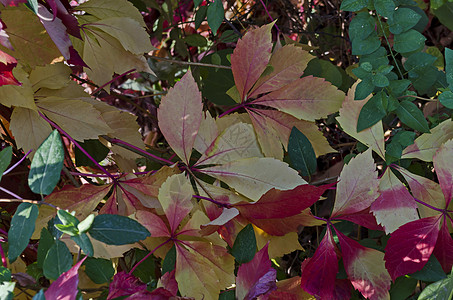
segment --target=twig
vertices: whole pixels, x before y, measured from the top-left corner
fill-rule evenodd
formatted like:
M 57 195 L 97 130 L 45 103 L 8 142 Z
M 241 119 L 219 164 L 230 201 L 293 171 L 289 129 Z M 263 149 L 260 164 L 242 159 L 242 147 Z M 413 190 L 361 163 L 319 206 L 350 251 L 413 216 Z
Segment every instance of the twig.
M 152 59 L 164 61 L 176 64 L 192 66 L 196 66 L 209 67 L 227 69 L 231 69 L 231 67 L 229 66 L 218 65 L 212 64 L 203 63 L 195 62 L 190 62 L 175 60 L 170 59 L 156 56 L 152 55 L 148 55 L 148 57 Z

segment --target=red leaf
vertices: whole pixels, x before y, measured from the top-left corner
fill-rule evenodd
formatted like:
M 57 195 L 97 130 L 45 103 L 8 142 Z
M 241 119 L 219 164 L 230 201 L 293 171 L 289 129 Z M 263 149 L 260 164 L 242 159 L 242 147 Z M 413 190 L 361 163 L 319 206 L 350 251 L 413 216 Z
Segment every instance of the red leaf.
M 80 30 L 77 18 L 69 13 L 68 14 L 67 8 L 70 8 L 70 6 L 66 7 L 65 6 L 60 0 L 51 0 L 56 3 L 55 4 L 57 8 L 57 17 L 62 21 L 66 28 L 68 33 L 82 40 L 81 33 L 80 35 Z
M 441 215 L 421 219 L 405 224 L 392 233 L 386 247 L 385 260 L 385 265 L 393 280 L 402 275 L 413 273 L 422 269 L 433 252 L 438 237 Z
M 121 296 L 134 294 L 138 292 L 146 290 L 147 285 L 145 283 L 141 283 L 138 278 L 123 271 L 116 274 L 115 275 L 112 282 L 109 287 L 109 292 L 107 300 L 116 298 Z M 47 294 L 46 297 L 47 299 Z
M 238 299 L 250 300 L 258 297 L 276 289 L 276 270 L 272 266 L 268 253 L 268 243 L 260 251 L 256 253 L 252 261 L 241 265 L 238 270 L 236 281 L 237 286 L 236 289 L 236 295 Z
M 274 188 L 265 193 L 256 203 L 242 203 L 234 205 L 240 212 L 243 216 L 249 219 L 259 219 L 282 218 L 293 216 L 298 214 L 318 201 L 324 191 L 335 184 L 324 185 L 319 187 L 306 184 L 295 187 L 294 189 L 282 191 Z
M 447 208 L 452 199 L 453 195 L 453 162 L 452 158 L 453 150 L 453 140 L 449 140 L 440 147 L 436 153 L 433 158 L 433 162 L 438 179 L 443 193 L 445 198 Z
M 0 0 L 1 3 L 5 6 L 17 6 L 21 3 L 25 3 L 28 1 L 26 0 Z
M 72 268 L 60 275 L 58 279 L 52 283 L 45 293 L 46 299 L 54 299 L 58 300 L 59 299 L 70 300 L 74 299 L 75 300 L 78 293 L 78 288 L 77 290 L 78 282 L 78 270 L 86 258 L 86 257 L 75 264 Z
M 376 219 L 372 213 L 371 213 L 369 208 L 366 209 L 355 213 L 350 215 L 343 215 L 339 217 L 334 218 L 336 219 L 347 220 L 372 230 L 378 230 L 383 231 L 384 229 L 383 227 L 378 224 L 377 225 Z
M 451 271 L 453 264 L 453 241 L 450 234 L 446 223 L 451 221 L 447 218 L 445 218 L 439 233 L 436 245 L 433 252 L 436 257 L 440 263 L 445 273 L 449 273 Z
M 301 286 L 305 291 L 322 299 L 333 299 L 336 276 L 338 272 L 338 257 L 336 252 L 337 248 L 334 241 L 330 227 L 328 225 L 326 233 L 315 253 L 310 259 L 306 259 L 302 264 Z
M 161 283 L 162 287 L 166 289 L 168 291 L 175 297 L 178 291 L 178 284 L 175 278 L 175 270 L 173 270 L 173 271 L 165 273 L 161 278 Z
M 148 211 L 140 210 L 136 212 L 135 216 L 137 220 L 138 221 L 146 228 L 148 229 L 151 234 L 152 237 L 170 237 L 171 235 L 167 226 L 161 217 L 150 212 Z
M 357 242 L 347 237 L 339 231 L 335 229 L 336 232 L 339 239 L 345 269 L 351 282 L 355 289 L 359 290 L 365 298 L 375 300 L 384 299 L 388 299 L 391 279 L 384 265 L 384 254 L 380 251 L 362 246 Z
M 271 56 L 272 42 L 271 29 L 274 23 L 271 23 L 249 32 L 240 40 L 237 43 L 237 45 L 231 57 L 231 65 L 235 83 L 239 93 L 242 102 L 246 99 L 246 95 L 265 70 Z
M 0 50 L 0 86 L 5 85 L 21 85 L 21 83 L 16 79 L 12 73 L 13 68 L 17 65 L 17 60 L 4 52 Z

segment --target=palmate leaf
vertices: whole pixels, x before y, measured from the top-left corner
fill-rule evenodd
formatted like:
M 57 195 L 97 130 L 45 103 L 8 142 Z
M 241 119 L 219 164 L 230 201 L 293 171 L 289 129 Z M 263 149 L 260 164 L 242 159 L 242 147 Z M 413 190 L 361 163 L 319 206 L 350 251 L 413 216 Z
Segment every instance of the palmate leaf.
M 442 219 L 441 215 L 421 219 L 405 224 L 393 232 L 387 243 L 386 250 L 384 258 L 386 262 L 386 267 L 393 280 L 402 275 L 412 273 L 422 269 L 427 262 L 433 251 L 439 234 L 439 226 Z
M 378 223 L 384 227 L 386 233 L 390 233 L 394 231 L 402 225 L 418 219 L 417 205 L 413 198 L 403 184 L 392 172 L 390 168 L 388 168 L 381 178 L 379 184 L 379 191 L 380 195 L 371 206 L 371 210 L 375 217 Z
M 175 84 L 174 88 L 169 90 L 167 94 L 162 100 L 158 110 L 159 128 L 169 144 L 178 156 L 188 165 L 191 154 L 202 119 L 202 105 L 201 94 L 198 89 L 198 87 L 190 72 L 187 72 L 179 82 Z
M 261 295 L 266 294 L 276 289 L 276 279 L 277 271 L 272 266 L 268 253 L 268 244 L 256 253 L 253 259 L 249 262 L 241 265 L 238 270 L 236 281 L 236 297 L 239 299 L 249 300 L 254 299 Z
M 364 247 L 357 242 L 347 237 L 339 231 L 337 229 L 336 232 L 339 240 L 342 253 L 343 261 L 348 278 L 351 282 L 355 289 L 359 290 L 365 298 L 373 300 L 386 299 L 390 298 L 389 292 L 391 280 L 390 276 L 384 265 L 384 253 L 381 252 L 374 249 Z
M 450 140 L 440 146 L 433 158 L 433 162 L 439 182 L 441 188 L 445 198 L 446 203 L 446 207 L 448 207 L 452 199 L 453 195 L 453 161 L 451 158 L 453 154 L 453 140 Z
M 17 65 L 17 62 L 15 58 L 0 50 L 0 86 L 7 85 L 20 85 L 20 83 L 14 76 L 12 72 L 13 68 Z

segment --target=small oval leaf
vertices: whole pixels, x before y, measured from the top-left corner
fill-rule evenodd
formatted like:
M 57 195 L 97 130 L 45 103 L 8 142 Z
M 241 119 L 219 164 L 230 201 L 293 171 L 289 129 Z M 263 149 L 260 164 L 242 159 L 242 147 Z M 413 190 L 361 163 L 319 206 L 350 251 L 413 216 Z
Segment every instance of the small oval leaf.
M 430 132 L 428 124 L 421 110 L 413 103 L 409 101 L 402 101 L 399 107 L 395 110 L 397 115 L 402 122 L 411 128 L 424 133 Z
M 300 131 L 295 127 L 293 127 L 289 138 L 288 151 L 290 158 L 292 162 L 292 167 L 300 171 L 303 176 L 309 176 L 315 172 L 317 167 L 316 155 L 312 146 L 310 142 L 306 136 Z
M 8 241 L 9 247 L 8 254 L 8 258 L 10 262 L 14 262 L 27 246 L 35 228 L 35 223 L 39 212 L 38 208 L 35 204 L 27 203 L 21 203 L 18 207 L 12 219 L 10 229 L 8 233 Z
M 249 224 L 243 228 L 238 234 L 233 245 L 231 253 L 235 258 L 237 262 L 241 264 L 246 263 L 251 261 L 255 255 L 257 249 L 255 233 L 252 224 Z
M 69 250 L 65 244 L 59 240 L 56 240 L 53 246 L 49 250 L 43 263 L 43 272 L 44 276 L 51 280 L 55 280 L 63 273 L 67 271 L 71 268 L 73 260 L 72 256 Z

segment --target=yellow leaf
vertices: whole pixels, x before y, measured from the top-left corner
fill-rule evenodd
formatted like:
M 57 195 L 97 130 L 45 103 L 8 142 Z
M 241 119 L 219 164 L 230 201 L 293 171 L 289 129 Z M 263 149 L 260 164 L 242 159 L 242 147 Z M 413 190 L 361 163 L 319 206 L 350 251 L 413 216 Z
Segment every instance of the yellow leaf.
M 245 158 L 259 157 L 263 157 L 252 126 L 244 123 L 236 123 L 223 131 L 216 139 L 213 145 L 201 156 L 196 165 L 217 164 L 226 163 Z
M 200 153 L 204 153 L 211 145 L 218 136 L 218 130 L 217 125 L 215 120 L 207 110 L 205 115 L 200 124 L 196 138 L 193 147 L 195 149 Z
M 13 132 L 18 148 L 22 148 L 26 152 L 33 148 L 33 154 L 35 150 L 36 151 L 41 144 L 48 136 L 52 131 L 51 127 L 47 122 L 42 119 L 36 111 L 29 109 L 20 107 L 16 107 L 13 111 L 11 118 L 10 129 Z
M 95 109 L 92 105 L 81 100 L 56 97 L 49 97 L 44 99 L 40 99 L 37 104 L 43 113 L 56 123 L 74 139 L 80 141 L 87 139 L 96 139 L 99 135 L 103 135 L 112 132 L 112 129 L 109 127 L 101 116 L 100 112 Z
M 36 98 L 42 98 L 54 96 L 54 97 L 69 98 L 78 98 L 89 97 L 91 96 L 87 93 L 86 93 L 84 88 L 73 81 L 69 81 L 66 86 L 58 89 L 41 88 L 37 91 L 35 93 Z
M 132 69 L 139 71 L 144 71 L 149 73 L 153 73 L 144 57 L 140 55 L 136 55 L 128 51 L 126 51 L 118 40 L 107 34 L 100 31 L 85 32 L 84 39 L 83 59 L 90 68 L 84 68 L 87 74 L 90 79 L 99 86 L 104 85 L 111 80 L 113 73 L 121 74 Z
M 437 150 L 442 144 L 448 140 L 453 138 L 453 120 L 449 119 L 431 129 L 431 133 L 425 133 L 416 138 L 414 143 L 403 150 L 402 159 L 409 158 L 417 158 L 424 161 L 429 162 L 433 160 L 433 156 Z
M 24 5 L 22 5 L 15 7 L 2 7 L 1 17 L 3 22 L 7 25 L 6 31 L 9 36 L 9 39 L 15 51 L 13 51 L 0 45 L 0 49 L 16 58 L 22 65 L 29 65 L 32 67 L 39 65 L 43 65 L 51 63 L 56 58 L 62 56 L 58 49 L 39 20 L 38 16 Z
M 300 244 L 298 240 L 298 236 L 297 232 L 291 232 L 283 236 L 272 236 L 268 234 L 259 228 L 253 225 L 254 230 L 257 243 L 258 250 L 262 249 L 270 241 L 268 250 L 270 259 L 283 256 L 285 254 L 287 254 L 297 250 L 304 250 Z
M 133 53 L 133 54 L 140 55 L 156 49 L 151 45 L 149 37 L 144 28 L 136 21 L 130 18 L 122 17 L 115 17 L 113 18 L 103 19 L 91 24 L 86 24 L 86 27 L 98 28 L 99 29 L 110 35 L 118 40 L 124 48 L 124 49 Z
M 55 64 L 49 64 L 42 67 L 37 67 L 31 72 L 29 77 L 30 81 L 33 86 L 33 90 L 36 91 L 41 88 L 56 89 L 60 89 L 67 86 L 71 80 L 69 76 L 72 71 L 68 66 L 63 63 L 57 63 Z
M 239 160 L 222 165 L 205 168 L 199 171 L 216 178 L 224 182 L 241 194 L 255 201 L 259 200 L 260 197 L 269 190 L 273 188 L 284 190 L 292 189 L 302 184 L 306 184 L 306 181 L 301 178 L 296 171 L 288 166 L 288 164 L 272 158 L 259 158 L 253 157 Z
M 75 8 L 75 9 L 86 12 L 94 16 L 99 19 L 114 17 L 126 17 L 134 19 L 137 22 L 143 27 L 146 27 L 143 17 L 138 10 L 132 3 L 126 0 L 117 0 L 113 1 L 109 0 L 92 0 L 85 2 Z
M 345 132 L 362 143 L 370 147 L 385 160 L 384 135 L 382 121 L 380 121 L 371 127 L 367 129 L 357 132 L 357 122 L 361 109 L 369 99 L 369 98 L 360 101 L 354 100 L 355 92 L 358 82 L 356 82 L 350 89 L 339 111 L 340 115 L 337 119 Z
M 0 103 L 6 106 L 10 107 L 12 106 L 28 108 L 33 110 L 37 110 L 36 106 L 34 102 L 33 90 L 27 73 L 23 69 L 19 68 L 14 68 L 13 71 L 14 76 L 20 81 L 22 85 L 18 86 L 14 85 L 6 85 L 0 86 Z

